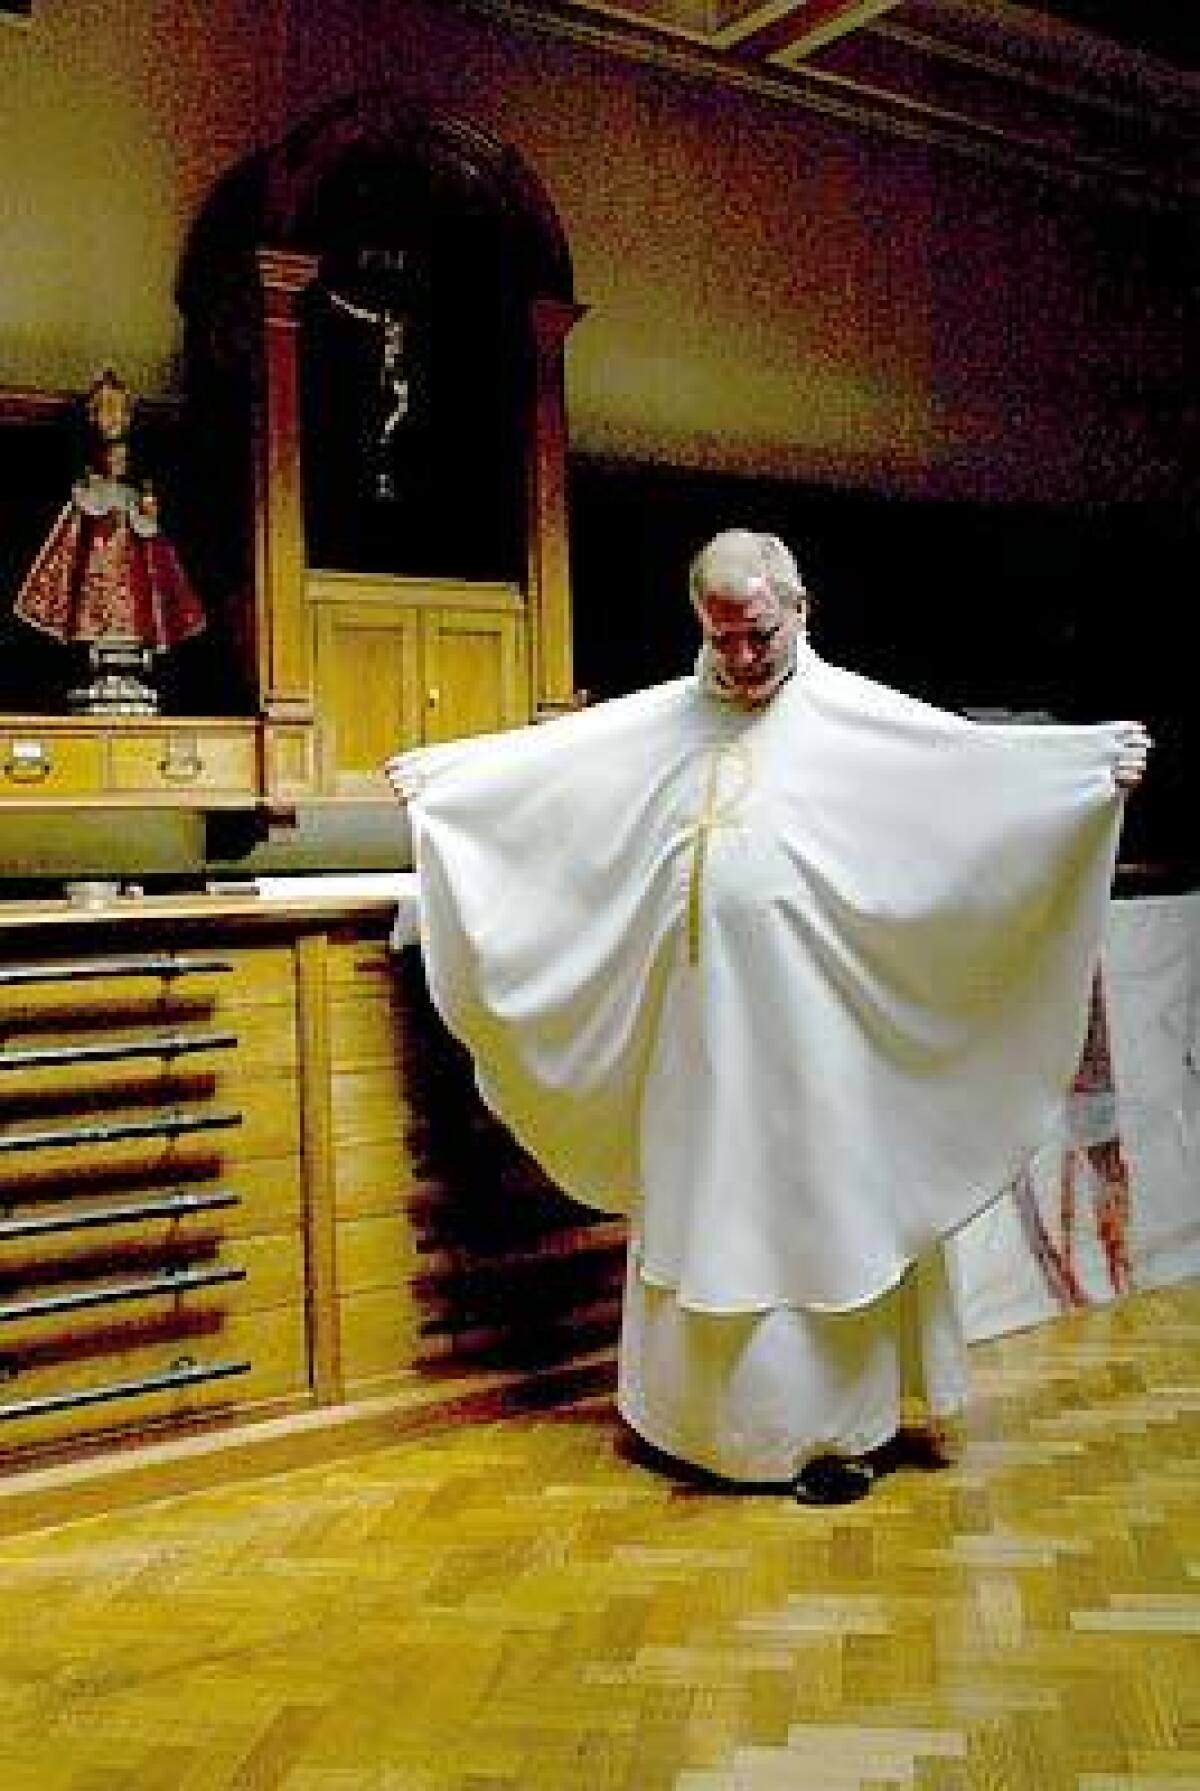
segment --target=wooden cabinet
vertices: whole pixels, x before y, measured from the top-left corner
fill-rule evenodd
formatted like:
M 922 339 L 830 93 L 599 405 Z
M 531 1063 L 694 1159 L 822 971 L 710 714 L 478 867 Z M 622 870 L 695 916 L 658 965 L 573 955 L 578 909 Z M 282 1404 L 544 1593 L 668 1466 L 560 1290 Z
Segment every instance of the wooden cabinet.
M 516 1378 L 557 1367 L 610 1345 L 615 1332 L 623 1270 L 623 1229 L 567 1201 L 481 1106 L 468 1057 L 447 1035 L 429 1006 L 416 953 L 394 957 L 380 937 L 340 934 L 330 939 L 327 968 L 330 1069 L 331 1171 L 336 1256 L 340 1372 L 347 1396 L 364 1396 L 389 1384 L 499 1372 Z
M 253 806 L 260 784 L 257 729 L 251 720 L 200 718 L 138 718 L 136 722 L 112 718 L 8 715 L 0 719 L 0 804 L 217 808 Z
M 313 795 L 338 798 L 377 793 L 380 752 L 502 725 L 574 705 L 567 501 L 566 337 L 579 317 L 562 226 L 517 151 L 448 116 L 414 115 L 392 96 L 362 94 L 349 112 L 339 105 L 223 180 L 197 223 L 178 283 L 192 387 L 213 414 L 199 434 L 218 441 L 251 431 L 252 526 L 227 531 L 246 539 L 233 597 L 263 726 L 265 798 L 281 808 Z M 469 576 L 439 623 L 423 610 L 414 639 L 399 605 L 392 621 L 313 600 L 326 564 L 346 574 L 433 572 Z M 354 687 L 352 669 L 377 649 L 370 678 Z M 501 620 L 489 579 L 510 579 Z M 379 202 L 392 189 L 412 195 L 413 207 Z M 365 153 L 373 172 L 370 182 L 355 174 Z
M 520 403 L 526 474 L 514 531 L 523 540 L 491 577 L 461 579 L 361 570 L 363 566 L 412 564 L 407 559 L 343 559 L 329 571 L 312 564 L 305 503 L 304 372 L 305 325 L 322 290 L 319 255 L 294 249 L 262 248 L 253 257 L 261 288 L 260 339 L 255 355 L 263 399 L 252 416 L 253 544 L 234 602 L 249 678 L 257 693 L 262 731 L 262 789 L 267 806 L 287 808 L 312 797 L 349 800 L 388 796 L 381 763 L 402 747 L 502 729 L 574 704 L 566 516 L 566 431 L 562 384 L 563 343 L 579 309 L 547 298 L 531 302 L 519 366 L 527 386 Z
M 214 606 L 201 645 L 184 647 L 162 679 L 180 713 L 133 715 L 115 708 L 99 714 L 71 707 L 71 689 L 88 681 L 78 647 L 68 647 L 7 616 L 22 580 L 44 547 L 48 527 L 79 474 L 80 398 L 66 393 L 35 393 L 0 387 L 0 467 L 5 495 L 0 502 L 0 625 L 4 648 L 0 673 L 0 808 L 165 808 L 194 810 L 252 808 L 262 797 L 261 727 L 250 692 L 236 692 L 225 618 Z M 147 464 L 179 495 L 186 489 L 183 439 L 187 433 L 180 405 L 149 400 L 139 406 L 139 433 L 146 441 Z M 184 542 L 183 557 L 189 568 L 204 555 L 193 530 Z
M 309 1385 L 294 964 L 287 945 L 241 946 L 222 940 L 177 943 L 168 935 L 97 941 L 85 929 L 38 941 L 38 951 L 0 964 L 0 1449 L 18 1457 L 128 1431 L 151 1432 L 214 1412 L 275 1411 L 307 1401 Z
M 0 728 L 0 803 L 97 799 L 105 784 L 106 744 L 103 731 L 62 724 L 40 716 L 7 716 Z
M 448 582 L 338 573 L 314 573 L 308 580 L 314 615 L 320 786 L 323 795 L 358 797 L 388 795 L 381 765 L 400 747 L 500 730 L 529 720 L 528 690 L 523 673 L 523 608 L 518 590 L 501 584 L 462 586 Z
M 418 953 L 389 950 L 392 904 L 364 899 L 359 905 L 195 897 L 145 899 L 92 915 L 54 904 L 0 904 L 0 1527 L 28 1478 L 50 1462 L 107 1475 L 146 1444 L 163 1444 L 148 1475 L 160 1489 L 204 1440 L 207 1476 L 284 1440 L 291 1459 L 355 1424 L 427 1425 L 443 1414 L 495 1410 L 610 1376 L 623 1270 L 623 1229 L 566 1201 L 481 1106 L 467 1057 L 443 1030 L 428 1002 Z
M 191 223 L 175 289 L 183 316 L 188 399 L 139 402 L 139 429 L 170 527 L 209 617 L 204 641 L 180 649 L 166 699 L 181 715 L 163 730 L 114 714 L 92 730 L 56 719 L 0 745 L 0 801 L 294 810 L 300 803 L 386 795 L 378 767 L 398 747 L 513 725 L 575 705 L 569 560 L 565 343 L 579 316 L 566 235 L 539 178 L 514 145 L 491 139 L 474 124 L 380 88 L 343 98 L 224 174 Z M 0 391 L 0 471 L 0 619 L 77 475 L 79 395 Z M 68 701 L 58 667 L 30 694 L 29 668 L 45 649 L 28 630 L 10 675 L 0 666 L 0 709 L 57 709 Z M 373 586 L 378 571 L 396 574 L 390 596 Z

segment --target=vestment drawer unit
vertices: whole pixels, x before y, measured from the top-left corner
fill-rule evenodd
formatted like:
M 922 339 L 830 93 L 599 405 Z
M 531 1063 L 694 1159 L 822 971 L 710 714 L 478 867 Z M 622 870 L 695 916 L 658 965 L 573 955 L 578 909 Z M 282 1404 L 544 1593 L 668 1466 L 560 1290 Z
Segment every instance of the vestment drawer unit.
M 610 1382 L 623 1258 L 622 1227 L 580 1210 L 551 1187 L 481 1106 L 468 1061 L 432 1014 L 417 951 L 389 951 L 394 902 L 342 895 L 335 900 L 204 896 L 121 899 L 93 912 L 54 903 L 0 903 L 0 1529 L 176 1488 L 463 1418 L 490 1415 Z
M 470 1062 L 431 1015 L 415 950 L 396 962 L 381 939 L 345 936 L 331 940 L 328 965 L 334 1196 L 342 1369 L 347 1392 L 362 1394 L 398 1377 L 546 1370 L 610 1342 L 618 1315 L 623 1258 L 619 1230 L 565 1201 L 485 1110 L 475 1094 Z
M 133 937 L 94 925 L 44 936 L 22 961 L 0 963 L 0 1448 L 8 1457 L 35 1456 L 192 1421 L 207 1411 L 275 1409 L 308 1393 L 301 1193 L 294 958 L 287 942 L 249 945 L 140 928 Z

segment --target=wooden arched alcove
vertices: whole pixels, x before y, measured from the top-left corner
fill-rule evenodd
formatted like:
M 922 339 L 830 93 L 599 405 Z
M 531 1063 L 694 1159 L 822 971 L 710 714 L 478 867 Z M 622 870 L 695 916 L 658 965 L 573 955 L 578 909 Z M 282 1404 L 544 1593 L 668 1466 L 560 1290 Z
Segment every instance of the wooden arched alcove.
M 383 90 L 348 97 L 230 172 L 215 189 L 192 230 L 177 289 L 185 319 L 189 393 L 217 534 L 208 579 L 221 590 L 263 726 L 267 800 L 383 795 L 380 762 L 398 746 L 518 723 L 573 702 L 565 463 L 564 342 L 577 316 L 568 246 L 553 207 L 536 177 L 515 152 L 460 119 L 419 112 Z

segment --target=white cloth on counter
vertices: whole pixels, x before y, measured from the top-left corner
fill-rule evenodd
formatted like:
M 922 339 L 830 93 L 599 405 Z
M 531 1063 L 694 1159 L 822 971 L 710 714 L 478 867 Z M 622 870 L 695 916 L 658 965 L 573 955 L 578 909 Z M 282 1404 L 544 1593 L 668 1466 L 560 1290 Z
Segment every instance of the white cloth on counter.
M 529 729 L 401 755 L 397 768 L 410 788 L 423 950 L 432 997 L 447 1026 L 473 1052 L 481 1094 L 560 1185 L 583 1203 L 638 1216 L 642 1279 L 692 1312 L 729 1315 L 794 1307 L 839 1311 L 869 1304 L 1004 1188 L 1057 1109 L 1080 1052 L 1123 808 L 1113 777 L 1123 726 L 973 724 L 830 665 L 804 646 L 796 673 L 766 707 L 747 711 L 711 699 L 691 676 Z
M 311 900 L 325 904 L 338 899 L 395 899 L 398 903 L 415 904 L 417 897 L 417 879 L 414 871 L 380 872 L 318 872 L 301 874 L 256 875 L 251 882 L 260 897 L 293 900 Z

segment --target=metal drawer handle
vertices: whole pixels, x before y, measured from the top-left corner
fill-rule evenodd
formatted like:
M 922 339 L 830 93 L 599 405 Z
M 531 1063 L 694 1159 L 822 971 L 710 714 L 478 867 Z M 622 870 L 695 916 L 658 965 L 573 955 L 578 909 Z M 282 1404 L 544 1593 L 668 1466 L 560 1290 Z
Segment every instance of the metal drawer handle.
M 204 763 L 195 738 L 183 740 L 170 739 L 158 764 L 159 773 L 165 780 L 177 782 L 195 782 L 204 771 Z
M 187 1054 L 234 1049 L 238 1042 L 236 1034 L 219 1032 L 174 1032 L 151 1035 L 143 1039 L 118 1040 L 106 1043 L 93 1043 L 38 1047 L 11 1047 L 0 1050 L 0 1072 L 35 1069 L 74 1064 L 124 1061 L 151 1058 L 171 1059 Z
M 241 1205 L 241 1196 L 229 1190 L 215 1190 L 210 1194 L 170 1193 L 140 1201 L 107 1208 L 92 1208 L 77 1212 L 66 1211 L 24 1218 L 0 1217 L 0 1242 L 37 1239 L 57 1235 L 159 1219 L 177 1220 Z
M 181 977 L 191 974 L 232 972 L 233 961 L 216 957 L 184 957 L 166 953 L 131 957 L 87 960 L 70 960 L 28 965 L 8 965 L 0 967 L 0 986 L 10 986 L 78 981 L 93 979 L 153 976 L 166 978 Z
M 162 1373 L 130 1381 L 0 1405 L 0 1422 L 37 1417 L 141 1395 L 170 1391 L 247 1373 L 252 1369 L 248 1359 L 207 1364 L 196 1364 L 192 1358 L 181 1358 Z
M 151 1118 L 60 1128 L 39 1132 L 0 1132 L 0 1152 L 57 1148 L 78 1148 L 91 1145 L 104 1145 L 128 1140 L 161 1137 L 173 1138 L 191 1133 L 235 1127 L 242 1123 L 242 1113 L 232 1110 L 219 1110 L 212 1112 L 174 1111 L 158 1114 Z
M 70 1293 L 40 1296 L 0 1303 L 0 1324 L 81 1311 L 153 1297 L 176 1297 L 180 1294 L 246 1280 L 248 1271 L 240 1265 L 208 1270 L 170 1270 L 157 1277 L 98 1286 Z
M 8 754 L 3 767 L 5 777 L 14 783 L 33 784 L 42 782 L 50 776 L 53 768 L 53 762 L 45 741 L 34 739 L 13 739 L 9 745 Z

